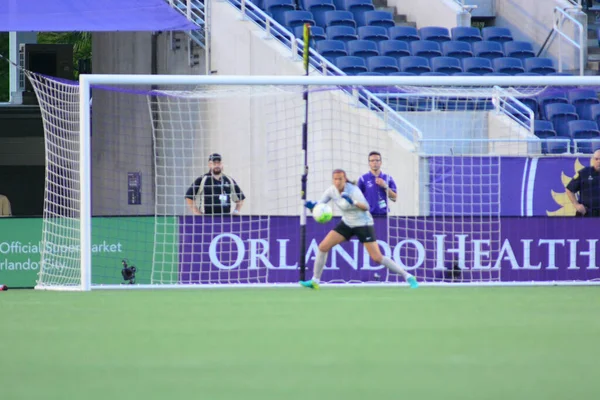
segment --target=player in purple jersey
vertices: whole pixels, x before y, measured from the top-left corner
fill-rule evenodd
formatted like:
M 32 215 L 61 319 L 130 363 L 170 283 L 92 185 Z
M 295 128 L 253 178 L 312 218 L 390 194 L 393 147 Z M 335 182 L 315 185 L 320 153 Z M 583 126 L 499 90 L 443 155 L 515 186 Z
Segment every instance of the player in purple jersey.
M 371 215 L 387 215 L 388 211 L 388 198 L 395 203 L 397 196 L 397 189 L 395 181 L 390 175 L 386 174 L 381 171 L 382 157 L 380 153 L 376 151 L 370 151 L 368 158 L 370 171 L 362 176 L 358 179 L 357 185 L 362 192 L 369 203 L 370 211 Z

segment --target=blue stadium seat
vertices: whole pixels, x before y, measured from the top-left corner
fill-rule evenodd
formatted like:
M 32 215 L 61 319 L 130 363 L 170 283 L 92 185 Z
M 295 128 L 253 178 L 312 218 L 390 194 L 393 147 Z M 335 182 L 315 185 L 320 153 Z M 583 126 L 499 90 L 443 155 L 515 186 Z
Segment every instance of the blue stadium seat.
M 359 39 L 355 29 L 351 27 L 347 26 L 328 26 L 326 30 L 327 39 L 332 40 L 338 40 L 343 42 L 347 42 Z
M 335 61 L 338 57 L 347 56 L 347 51 L 344 42 L 337 40 L 322 40 L 316 43 L 316 49 L 320 55 L 332 62 L 335 63 Z
M 464 72 L 471 72 L 480 75 L 487 73 L 494 72 L 491 62 L 489 59 L 477 57 L 473 57 L 467 58 L 462 59 L 463 69 Z
M 472 27 L 455 27 L 451 29 L 452 41 L 459 41 L 471 43 L 477 42 L 483 40 L 480 32 L 478 28 Z
M 316 42 L 327 39 L 326 38 L 325 31 L 322 27 L 316 26 L 311 26 L 310 28 L 310 32 L 311 38 Z M 303 29 L 303 26 L 299 28 Z
M 333 11 L 329 11 L 325 12 L 325 22 L 327 27 L 334 26 L 346 26 L 356 28 L 356 22 L 354 18 L 353 14 L 348 11 L 340 10 L 335 10 Z
M 396 72 L 388 74 L 390 76 L 417 76 L 417 74 L 410 72 Z
M 534 57 L 536 58 L 529 58 L 524 60 L 524 65 L 527 72 L 538 73 L 542 75 L 547 75 L 556 72 L 553 62 L 550 58 Z
M 534 122 L 534 132 L 537 137 L 543 139 L 550 137 L 556 137 L 556 132 L 551 121 L 543 120 L 539 120 L 535 119 Z
M 384 76 L 385 74 L 378 72 L 361 72 L 356 75 L 360 76 Z
M 530 42 L 522 41 L 508 41 L 503 43 L 504 47 L 504 52 L 507 57 L 512 57 L 521 59 L 525 59 L 533 57 L 537 57 Z
M 542 119 L 548 119 L 545 111 L 547 105 L 557 103 L 568 104 L 568 100 L 565 92 L 561 89 L 550 89 L 541 93 L 537 98 L 540 109 L 540 115 Z
M 397 40 L 386 40 L 378 42 L 380 55 L 390 56 L 397 58 L 411 55 L 409 49 L 408 44 L 405 42 Z
M 600 127 L 600 104 L 594 104 L 589 107 L 590 118 L 587 119 L 589 119 L 595 121 Z
M 476 73 L 470 72 L 456 72 L 458 73 L 453 73 L 452 76 L 479 76 L 481 75 Z
M 427 59 L 423 57 L 413 56 L 404 57 L 399 59 L 400 67 L 401 72 L 410 72 L 418 75 L 425 72 L 431 72 L 431 67 L 430 69 L 429 63 Z
M 335 62 L 336 66 L 341 70 L 348 75 L 356 75 L 362 72 L 368 72 L 365 61 L 362 57 L 349 56 L 345 56 L 343 57 L 338 57 Z
M 378 26 L 386 28 L 386 29 L 395 26 L 395 21 L 394 23 L 393 17 L 391 13 L 386 11 L 368 11 L 364 13 L 365 25 L 368 26 Z
M 513 39 L 512 35 L 509 29 L 505 28 L 497 27 L 484 27 L 482 30 L 482 34 L 483 40 L 487 40 L 491 41 L 502 42 L 512 41 Z
M 389 40 L 387 29 L 382 27 L 376 26 L 361 26 L 357 29 L 358 33 L 359 39 L 364 40 L 369 40 L 373 41 L 378 42 L 386 40 Z
M 449 76 L 449 74 L 441 72 L 425 72 L 420 75 L 422 76 Z
M 333 0 L 334 4 L 336 8 L 336 10 L 346 10 L 345 5 L 345 0 Z
M 537 100 L 533 97 L 526 97 L 522 98 L 518 98 L 519 101 L 532 110 L 534 114 L 534 118 L 539 118 L 539 106 Z
M 299 11 L 288 11 L 284 13 L 284 25 L 288 27 L 292 30 L 297 26 L 302 26 L 306 23 L 309 23 L 311 25 L 315 25 L 315 22 L 312 13 L 307 11 L 303 11 L 297 10 Z
M 325 27 L 328 25 L 326 21 L 326 13 L 330 11 L 335 11 L 335 7 L 332 0 L 303 0 L 305 10 L 311 12 L 317 26 Z
M 591 106 L 596 104 L 600 104 L 600 100 L 598 99 L 596 91 L 592 89 L 572 89 L 568 91 L 568 97 L 569 103 L 575 106 L 580 119 L 589 120 L 593 120 L 591 110 Z
M 552 122 L 545 120 L 539 120 L 535 119 L 534 122 L 534 133 L 537 137 L 541 139 L 541 149 L 543 154 L 557 154 L 566 153 L 568 150 L 568 142 L 555 141 L 557 138 Z
M 366 25 L 364 15 L 366 12 L 375 10 L 372 0 L 345 0 L 344 9 L 352 13 L 357 24 L 357 26 L 362 26 Z
M 497 58 L 492 60 L 495 72 L 501 72 L 506 73 L 510 75 L 516 75 L 514 74 L 525 72 L 521 60 L 516 58 L 508 57 L 504 57 L 502 58 Z
M 575 107 L 569 104 L 555 103 L 546 105 L 545 110 L 548 119 L 552 122 L 558 137 L 559 136 L 571 137 L 568 129 L 568 122 L 570 121 L 577 120 L 578 118 Z
M 473 53 L 475 57 L 480 57 L 490 59 L 492 59 L 504 57 L 504 53 L 503 51 L 502 44 L 498 42 L 488 41 L 480 41 L 472 44 Z
M 444 27 L 430 26 L 426 26 L 428 27 L 423 27 L 419 29 L 419 35 L 422 40 L 427 40 L 439 42 L 444 42 L 452 40 L 449 33 L 448 29 Z
M 456 41 L 448 41 L 441 44 L 442 48 L 442 52 L 444 56 L 452 57 L 460 59 L 466 58 L 473 57 L 472 49 L 470 44 L 466 42 Z
M 391 40 L 398 40 L 406 42 L 410 42 L 420 40 L 420 38 L 416 29 L 416 28 L 409 26 L 395 26 L 388 28 L 388 33 Z
M 568 100 L 570 104 L 577 105 L 578 102 L 592 100 L 594 100 L 595 105 L 598 101 L 598 96 L 596 90 L 592 89 L 582 88 L 574 88 L 576 89 L 571 89 L 567 91 L 566 95 Z
M 415 56 L 424 57 L 428 59 L 442 56 L 440 45 L 438 42 L 427 40 L 416 41 L 410 42 L 410 46 L 411 54 Z
M 463 72 L 462 67 L 459 59 L 451 57 L 447 57 L 441 56 L 443 57 L 435 57 L 430 60 L 430 63 L 433 71 L 436 72 L 450 75 L 457 72 Z
M 326 38 L 325 32 L 323 28 L 315 25 L 310 27 L 311 46 L 315 47 L 315 43 L 321 40 L 325 40 Z M 303 39 L 303 34 L 304 26 L 298 26 L 293 29 L 294 36 L 300 39 Z
M 280 24 L 285 26 L 284 13 L 290 11 L 296 10 L 294 0 L 264 0 L 265 11 L 276 21 Z
M 483 74 L 485 76 L 511 76 L 511 75 L 506 73 L 500 72 L 491 72 Z
M 369 72 L 377 72 L 382 73 L 387 75 L 394 72 L 400 72 L 396 59 L 392 57 L 386 56 L 377 56 L 375 57 L 371 57 L 367 59 L 367 64 Z
M 525 72 L 521 73 L 515 74 L 515 76 L 542 76 L 541 74 L 533 72 Z
M 348 55 L 361 57 L 366 58 L 368 57 L 379 56 L 379 50 L 376 42 L 365 40 L 356 40 L 345 43 L 348 50 Z
M 600 131 L 596 122 L 589 120 L 573 120 L 568 122 L 568 131 L 570 136 L 574 142 L 574 148 L 575 152 L 586 153 L 592 153 L 596 148 L 600 146 Z M 589 139 L 597 139 L 593 141 Z

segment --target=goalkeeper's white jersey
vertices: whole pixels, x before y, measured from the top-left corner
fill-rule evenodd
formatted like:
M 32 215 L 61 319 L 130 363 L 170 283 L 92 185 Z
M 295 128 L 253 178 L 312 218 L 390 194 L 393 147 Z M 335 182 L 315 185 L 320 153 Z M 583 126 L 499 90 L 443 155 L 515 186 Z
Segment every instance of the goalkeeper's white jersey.
M 337 188 L 333 185 L 326 190 L 319 201 L 321 203 L 326 203 L 332 200 L 337 207 L 342 211 L 342 221 L 350 227 L 354 227 L 374 225 L 374 221 L 372 216 L 369 211 L 364 211 L 348 203 L 341 195 L 345 193 L 349 195 L 355 202 L 358 201 L 368 205 L 368 203 L 360 189 L 351 183 L 347 182 L 342 193 L 338 192 Z

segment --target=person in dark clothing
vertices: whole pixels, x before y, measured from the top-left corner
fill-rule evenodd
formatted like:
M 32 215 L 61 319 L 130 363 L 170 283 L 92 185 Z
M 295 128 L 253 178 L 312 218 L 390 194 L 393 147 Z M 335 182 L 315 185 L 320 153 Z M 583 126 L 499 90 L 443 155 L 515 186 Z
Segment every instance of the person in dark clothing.
M 196 215 L 239 215 L 242 207 L 245 196 L 240 188 L 234 179 L 222 173 L 223 170 L 221 154 L 214 153 L 209 156 L 209 172 L 197 178 L 187 191 L 185 197 L 189 209 Z M 232 210 L 232 204 L 236 207 Z
M 578 173 L 569 183 L 566 187 L 566 194 L 576 210 L 576 216 L 593 217 L 600 216 L 600 150 L 596 150 L 592 157 L 591 166 L 581 169 Z M 579 194 L 578 199 L 575 195 L 575 192 Z

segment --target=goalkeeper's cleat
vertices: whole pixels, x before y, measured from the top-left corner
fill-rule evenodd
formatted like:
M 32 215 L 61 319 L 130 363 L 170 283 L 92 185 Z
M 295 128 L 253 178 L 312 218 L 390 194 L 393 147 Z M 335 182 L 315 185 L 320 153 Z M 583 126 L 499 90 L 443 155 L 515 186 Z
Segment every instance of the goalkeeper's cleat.
M 319 285 L 318 282 L 311 280 L 307 280 L 309 281 L 301 281 L 299 282 L 301 286 L 308 288 L 317 290 L 319 289 Z
M 410 288 L 415 289 L 419 287 L 419 285 L 415 277 L 411 275 L 407 278 L 407 282 L 410 286 Z

